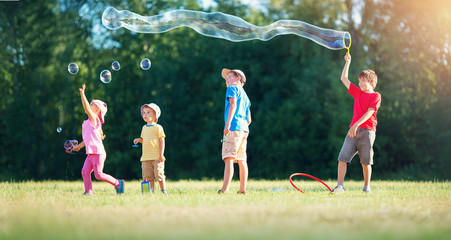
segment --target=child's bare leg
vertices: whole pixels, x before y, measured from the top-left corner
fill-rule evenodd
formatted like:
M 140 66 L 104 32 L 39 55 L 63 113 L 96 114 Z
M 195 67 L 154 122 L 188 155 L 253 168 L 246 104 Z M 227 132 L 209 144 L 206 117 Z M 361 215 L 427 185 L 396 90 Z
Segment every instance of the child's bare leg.
M 161 180 L 163 181 L 159 181 L 160 190 L 165 190 L 165 180 Z
M 246 188 L 248 176 L 248 166 L 246 161 L 238 161 L 239 166 L 240 180 L 240 187 L 239 192 L 246 192 Z
M 224 180 L 223 185 L 221 189 L 222 192 L 227 192 L 229 189 L 230 184 L 232 180 L 234 171 L 233 164 L 234 159 L 232 158 L 225 158 L 224 160 L 225 164 L 224 175 Z
M 150 180 L 149 183 L 150 181 L 150 186 L 152 191 L 154 191 L 155 180 Z
M 343 185 L 345 176 L 346 175 L 347 167 L 347 163 L 342 161 L 339 161 L 338 168 L 338 175 L 337 180 L 338 184 L 339 184 Z
M 372 169 L 371 165 L 367 165 L 363 164 L 362 165 L 364 180 L 364 186 L 370 187 L 370 183 L 372 171 Z

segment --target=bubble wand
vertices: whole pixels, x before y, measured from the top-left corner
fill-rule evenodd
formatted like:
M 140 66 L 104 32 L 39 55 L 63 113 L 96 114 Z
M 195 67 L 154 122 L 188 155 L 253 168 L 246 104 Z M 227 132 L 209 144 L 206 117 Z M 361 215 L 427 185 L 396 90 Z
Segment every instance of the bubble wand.
M 349 54 L 352 41 L 351 37 L 349 37 L 349 43 L 344 47 L 347 49 L 347 53 Z M 346 40 L 343 35 L 343 39 L 344 43 Z
M 78 145 L 78 141 L 76 140 L 66 140 L 64 144 L 64 147 L 66 151 L 66 153 L 71 153 L 76 145 Z

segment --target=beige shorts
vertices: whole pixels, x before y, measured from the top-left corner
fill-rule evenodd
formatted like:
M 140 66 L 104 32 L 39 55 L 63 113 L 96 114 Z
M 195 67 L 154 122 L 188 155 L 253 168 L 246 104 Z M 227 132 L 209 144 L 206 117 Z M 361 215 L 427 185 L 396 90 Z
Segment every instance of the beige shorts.
M 149 160 L 147 161 L 142 161 L 142 173 L 143 179 L 147 179 L 148 181 L 152 181 L 156 179 L 158 181 L 162 181 L 165 179 L 164 170 L 164 162 L 160 162 L 157 160 Z
M 247 159 L 246 149 L 247 147 L 247 140 L 249 133 L 244 131 L 231 131 L 228 135 L 226 140 L 222 145 L 222 159 L 223 159 L 231 157 L 235 159 L 235 160 L 239 160 L 246 161 Z

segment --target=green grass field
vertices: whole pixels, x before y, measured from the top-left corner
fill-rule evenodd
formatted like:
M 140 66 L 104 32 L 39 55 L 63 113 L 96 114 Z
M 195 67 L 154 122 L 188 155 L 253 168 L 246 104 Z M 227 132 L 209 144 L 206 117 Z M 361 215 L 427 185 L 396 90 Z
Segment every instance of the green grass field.
M 249 195 L 244 196 L 235 194 L 239 185 L 235 180 L 232 184 L 232 193 L 221 195 L 216 194 L 222 183 L 218 181 L 169 181 L 167 184 L 169 195 L 164 195 L 159 192 L 152 195 L 143 196 L 140 191 L 140 181 L 126 181 L 126 192 L 121 196 L 116 195 L 113 187 L 106 183 L 94 181 L 94 197 L 83 196 L 83 181 L 70 182 L 58 181 L 30 182 L 0 182 L 0 239 L 277 239 L 424 239 L 448 239 L 451 234 L 451 184 L 447 182 L 412 182 L 372 181 L 372 194 L 363 194 L 361 182 L 346 181 L 345 185 L 347 192 L 341 195 L 330 195 L 325 187 L 318 182 L 298 180 L 294 182 L 307 193 L 305 194 L 295 191 L 288 181 L 260 181 L 250 180 L 248 186 Z M 328 186 L 333 187 L 335 181 L 327 181 Z M 287 191 L 269 191 L 272 189 L 283 189 Z

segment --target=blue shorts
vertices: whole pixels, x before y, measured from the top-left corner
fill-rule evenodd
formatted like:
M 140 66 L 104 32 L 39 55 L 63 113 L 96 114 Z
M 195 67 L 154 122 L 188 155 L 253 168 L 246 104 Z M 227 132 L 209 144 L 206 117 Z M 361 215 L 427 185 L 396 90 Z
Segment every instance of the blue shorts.
M 375 131 L 363 128 L 357 127 L 356 137 L 350 137 L 347 134 L 338 158 L 338 161 L 342 161 L 347 163 L 351 163 L 352 158 L 358 153 L 360 158 L 360 163 L 367 165 L 373 165 L 373 154 L 374 156 L 373 146 L 376 136 Z

